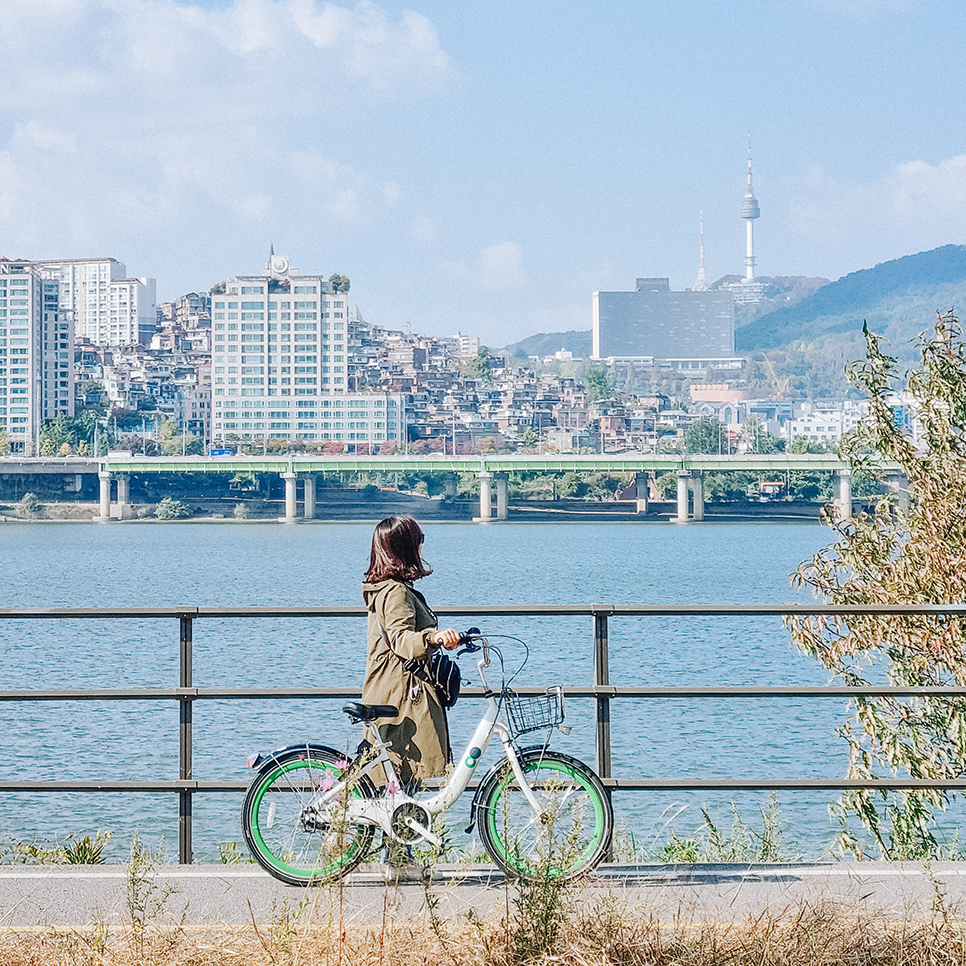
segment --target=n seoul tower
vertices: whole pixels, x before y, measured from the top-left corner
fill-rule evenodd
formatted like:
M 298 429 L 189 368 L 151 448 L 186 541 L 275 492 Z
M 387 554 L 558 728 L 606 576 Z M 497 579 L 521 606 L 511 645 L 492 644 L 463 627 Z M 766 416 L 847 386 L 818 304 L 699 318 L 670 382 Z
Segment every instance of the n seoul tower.
M 745 260 L 746 270 L 744 283 L 754 283 L 754 269 L 755 265 L 753 221 L 761 216 L 758 202 L 754 195 L 752 173 L 751 144 L 749 137 L 747 187 L 745 196 L 741 206 L 741 217 L 746 220 L 746 256 Z

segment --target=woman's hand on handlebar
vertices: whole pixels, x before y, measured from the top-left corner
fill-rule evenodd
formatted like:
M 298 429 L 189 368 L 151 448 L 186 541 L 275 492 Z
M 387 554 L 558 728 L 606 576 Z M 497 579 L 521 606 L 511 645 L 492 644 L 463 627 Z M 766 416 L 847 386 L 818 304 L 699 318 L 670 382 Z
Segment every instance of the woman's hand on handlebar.
M 450 628 L 437 631 L 433 637 L 433 642 L 449 650 L 455 650 L 461 643 L 464 637 L 460 632 Z

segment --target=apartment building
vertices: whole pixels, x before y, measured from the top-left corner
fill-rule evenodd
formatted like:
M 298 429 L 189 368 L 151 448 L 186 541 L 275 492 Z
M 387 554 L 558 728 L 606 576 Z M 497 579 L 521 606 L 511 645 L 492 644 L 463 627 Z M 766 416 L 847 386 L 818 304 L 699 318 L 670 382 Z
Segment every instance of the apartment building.
M 839 399 L 840 400 L 820 399 L 800 403 L 796 407 L 796 417 L 785 422 L 784 431 L 788 442 L 800 436 L 816 442 L 832 444 L 840 442 L 844 436 L 856 430 L 860 421 L 868 413 L 868 404 L 866 400 Z
M 354 391 L 349 388 L 349 308 L 346 294 L 334 291 L 322 275 L 302 275 L 285 256 L 272 254 L 264 271 L 258 275 L 240 275 L 225 283 L 224 291 L 212 294 L 212 388 L 211 433 L 214 440 L 280 437 L 343 441 L 351 450 L 361 445 L 404 440 L 406 432 L 405 399 L 400 393 Z
M 42 272 L 39 262 L 0 260 L 0 432 L 5 432 L 13 454 L 37 453 L 42 423 L 61 414 L 74 415 L 73 332 L 70 313 L 62 314 L 59 307 L 59 283 Z
M 125 265 L 113 258 L 79 259 L 42 260 L 36 263 L 59 280 L 62 312 L 72 311 L 76 334 L 95 345 L 118 346 L 148 343 L 157 326 L 156 279 L 128 277 Z

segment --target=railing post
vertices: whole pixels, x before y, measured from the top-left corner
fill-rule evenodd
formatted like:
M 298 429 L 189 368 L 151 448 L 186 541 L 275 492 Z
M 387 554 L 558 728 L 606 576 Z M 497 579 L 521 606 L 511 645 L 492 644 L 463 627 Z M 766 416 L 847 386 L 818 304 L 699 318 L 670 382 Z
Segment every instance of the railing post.
M 613 611 L 613 605 L 593 605 L 594 623 L 594 688 L 609 687 L 609 662 L 608 617 Z M 596 765 L 599 776 L 604 779 L 611 777 L 611 740 L 610 717 L 610 696 L 605 694 L 596 694 Z
M 609 639 L 608 615 L 613 612 L 613 605 L 593 605 L 594 623 L 594 688 L 609 687 Z M 611 777 L 612 767 L 610 713 L 610 696 L 599 692 L 596 696 L 596 767 L 599 777 L 605 780 Z M 609 803 L 613 806 L 611 787 L 605 784 L 605 789 Z M 609 849 L 604 861 L 613 861 L 612 849 Z
M 180 721 L 179 744 L 179 781 L 192 781 L 192 749 L 193 697 L 185 694 L 179 700 Z M 190 789 L 183 788 L 179 792 L 179 864 L 192 864 L 192 793 Z M 180 618 L 180 660 L 179 687 L 183 689 L 192 689 L 193 637 L 193 618 L 183 613 Z

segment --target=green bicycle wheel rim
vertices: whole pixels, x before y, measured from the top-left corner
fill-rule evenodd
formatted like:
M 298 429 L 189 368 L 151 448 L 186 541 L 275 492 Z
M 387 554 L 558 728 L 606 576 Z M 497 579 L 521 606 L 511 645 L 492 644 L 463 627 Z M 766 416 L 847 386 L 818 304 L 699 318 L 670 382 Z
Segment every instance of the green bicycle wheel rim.
M 575 859 L 563 868 L 547 870 L 549 875 L 564 875 L 579 867 L 599 849 L 606 825 L 603 803 L 596 789 L 586 776 L 572 766 L 551 760 L 541 762 L 533 769 L 524 769 L 525 775 L 528 771 L 547 770 L 565 774 L 576 781 L 585 791 L 593 804 L 594 816 L 594 831 L 586 846 Z M 529 865 L 507 850 L 497 822 L 498 808 L 490 808 L 486 818 L 491 840 L 496 846 L 505 862 L 518 871 L 525 872 L 531 871 Z M 509 784 L 516 778 L 511 769 L 507 778 L 498 785 L 499 793 L 497 797 L 504 795 Z
M 341 778 L 341 772 L 326 762 L 313 758 L 301 758 L 282 764 L 259 784 L 257 792 L 253 799 L 249 814 L 252 820 L 250 823 L 256 846 L 264 857 L 276 868 L 292 876 L 311 881 L 318 877 L 324 877 L 351 861 L 360 847 L 358 842 L 338 860 L 324 866 L 318 866 L 307 872 L 303 867 L 294 866 L 286 862 L 272 851 L 262 836 L 258 816 L 261 803 L 264 796 L 280 776 L 298 768 L 318 766 L 321 770 L 334 774 L 337 778 Z M 354 797 L 361 797 L 358 790 L 354 789 L 352 793 Z

